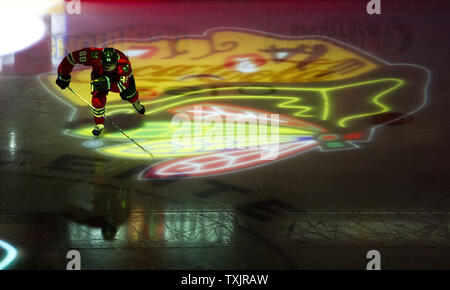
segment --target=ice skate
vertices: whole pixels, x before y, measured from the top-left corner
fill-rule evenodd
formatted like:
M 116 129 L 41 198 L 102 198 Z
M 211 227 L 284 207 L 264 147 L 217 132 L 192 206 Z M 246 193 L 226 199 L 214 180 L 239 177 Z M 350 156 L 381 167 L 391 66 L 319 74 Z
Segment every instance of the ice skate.
M 94 128 L 92 132 L 93 135 L 95 136 L 99 136 L 102 131 L 104 127 L 104 125 L 102 124 L 97 124 Z
M 141 104 L 139 100 L 135 101 L 137 102 L 132 103 L 133 106 L 136 110 L 138 112 L 141 114 L 144 114 L 145 112 L 145 107 Z

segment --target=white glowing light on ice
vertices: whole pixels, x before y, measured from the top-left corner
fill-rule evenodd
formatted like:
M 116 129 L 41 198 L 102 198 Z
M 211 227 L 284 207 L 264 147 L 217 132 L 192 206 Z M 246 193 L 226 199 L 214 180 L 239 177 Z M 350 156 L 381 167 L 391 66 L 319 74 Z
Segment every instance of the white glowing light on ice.
M 50 7 L 62 1 L 60 0 L 4 0 L 0 2 L 0 55 L 6 55 L 26 48 L 40 40 L 44 36 L 46 29 L 43 20 L 43 16 Z
M 258 67 L 248 58 L 242 58 L 238 57 L 236 60 L 239 62 L 236 67 L 236 70 L 245 73 L 250 73 L 258 71 Z
M 279 52 L 276 54 L 278 59 L 283 59 L 289 54 L 286 52 Z
M 142 55 L 148 52 L 150 50 L 146 49 L 130 49 L 132 50 L 128 50 L 124 52 L 124 53 L 130 57 L 137 57 Z

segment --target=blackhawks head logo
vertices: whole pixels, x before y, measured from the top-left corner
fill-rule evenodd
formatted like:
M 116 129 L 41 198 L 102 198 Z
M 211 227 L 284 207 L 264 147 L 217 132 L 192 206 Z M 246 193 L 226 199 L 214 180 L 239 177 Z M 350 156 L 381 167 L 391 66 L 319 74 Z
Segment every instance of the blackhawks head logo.
M 359 148 L 361 142 L 371 140 L 378 126 L 404 119 L 425 105 L 428 80 L 428 72 L 419 66 L 402 64 L 389 64 L 357 49 L 325 37 L 290 37 L 246 30 L 228 29 L 224 30 L 211 30 L 200 36 L 160 37 L 143 41 L 124 41 L 113 45 L 129 56 L 142 103 L 148 108 L 145 120 L 135 127 L 128 129 L 127 133 L 153 154 L 158 161 L 140 174 L 143 179 L 205 176 L 234 172 L 244 169 L 249 169 L 296 156 L 309 150 L 329 151 Z M 233 140 L 220 138 L 199 139 L 197 134 L 222 135 L 226 129 L 219 121 L 244 119 L 248 116 L 269 116 L 273 114 L 279 115 L 277 128 L 279 151 L 274 160 L 264 160 L 259 157 L 265 146 L 272 144 L 269 139 L 261 141 L 257 134 L 265 130 L 274 131 L 269 120 L 265 120 L 263 129 L 260 117 L 255 124 L 244 124 L 241 132 L 253 131 L 259 146 L 250 146 L 251 140 L 238 135 Z M 146 153 L 111 129 L 103 137 L 107 145 L 96 149 L 99 153 L 120 158 L 146 159 Z M 90 70 L 86 69 L 72 72 L 72 87 L 89 97 Z M 132 113 L 132 108 L 117 95 L 109 93 L 105 114 Z M 90 138 L 90 126 L 86 124 L 68 130 L 68 135 Z M 71 97 L 69 92 L 57 90 L 57 94 L 69 101 L 81 111 L 87 110 L 84 104 Z M 181 128 L 171 117 L 180 114 L 193 120 L 192 127 Z M 174 146 L 173 136 L 181 131 L 185 135 L 191 135 L 188 144 Z

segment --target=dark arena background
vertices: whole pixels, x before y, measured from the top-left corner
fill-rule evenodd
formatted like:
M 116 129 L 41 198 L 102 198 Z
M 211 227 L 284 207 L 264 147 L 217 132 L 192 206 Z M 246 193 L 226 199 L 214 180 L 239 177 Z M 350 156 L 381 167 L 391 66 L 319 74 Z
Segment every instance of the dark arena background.
M 369 0 L 301 1 L 114 1 L 2 0 L 0 59 L 0 269 L 80 269 L 240 270 L 359 269 L 450 269 L 449 113 L 450 97 L 449 10 L 444 1 L 381 1 L 380 15 Z M 105 128 L 97 138 L 91 134 L 94 124 L 91 107 L 69 90 L 57 87 L 58 65 L 70 52 L 91 47 L 114 47 L 128 56 L 141 104 L 145 106 L 145 115 L 141 115 L 115 91 L 107 95 Z M 70 88 L 91 104 L 91 67 L 77 64 L 71 74 Z M 136 142 L 128 139 L 114 124 Z

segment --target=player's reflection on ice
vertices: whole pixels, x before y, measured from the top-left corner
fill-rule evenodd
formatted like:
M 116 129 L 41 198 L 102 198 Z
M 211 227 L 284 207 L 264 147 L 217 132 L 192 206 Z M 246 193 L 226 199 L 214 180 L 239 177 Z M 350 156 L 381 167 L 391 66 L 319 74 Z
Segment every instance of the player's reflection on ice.
M 93 229 L 101 229 L 101 234 L 104 240 L 111 241 L 115 239 L 120 226 L 126 223 L 130 215 L 129 194 L 129 190 L 121 186 L 117 187 L 108 183 L 105 175 L 101 173 L 94 173 L 89 180 L 73 189 L 73 194 L 71 198 L 64 203 L 63 207 L 64 215 L 80 226 L 69 227 L 70 235 L 72 242 L 78 242 L 84 239 L 79 233 L 81 225 Z

